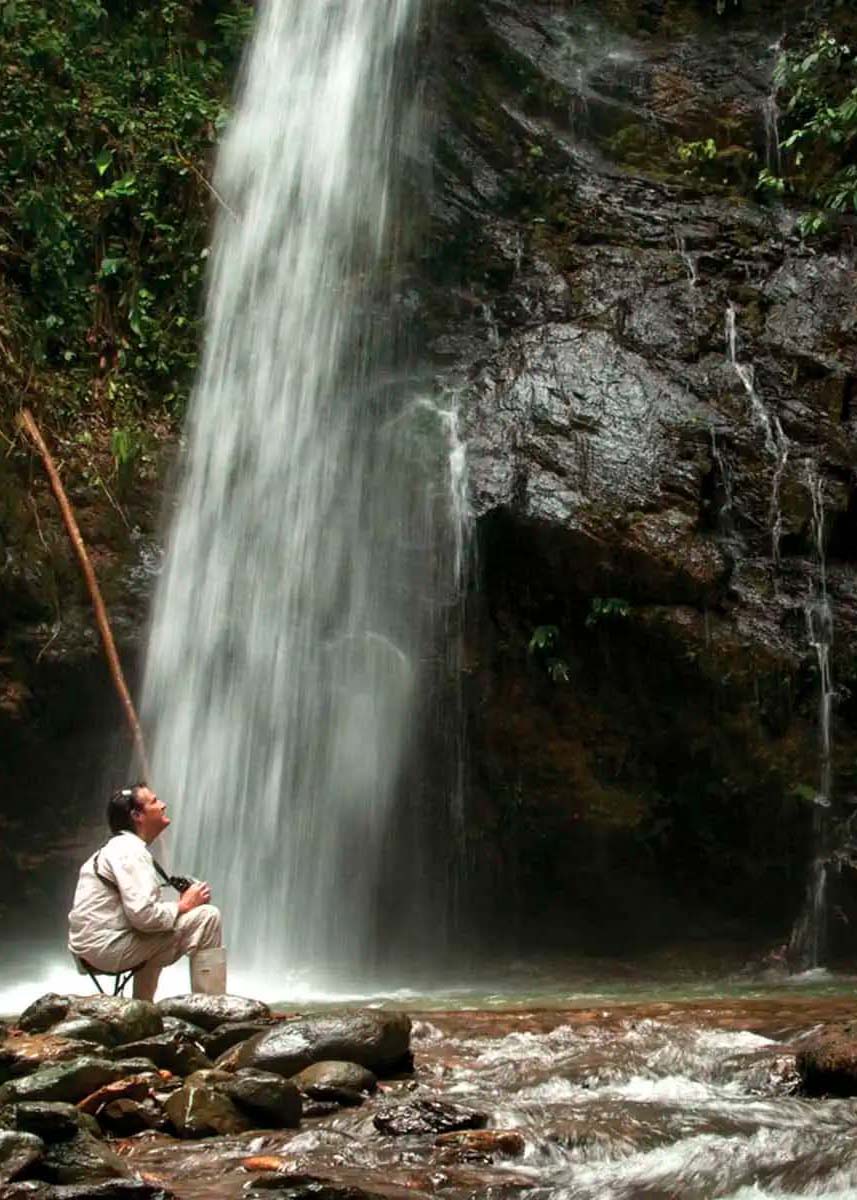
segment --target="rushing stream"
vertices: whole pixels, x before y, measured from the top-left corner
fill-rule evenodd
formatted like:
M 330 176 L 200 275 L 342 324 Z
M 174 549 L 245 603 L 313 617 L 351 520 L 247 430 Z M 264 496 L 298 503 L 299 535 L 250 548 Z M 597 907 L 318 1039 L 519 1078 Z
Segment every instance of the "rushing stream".
M 124 1145 L 134 1167 L 168 1181 L 184 1200 L 238 1196 L 253 1173 L 241 1167 L 248 1155 L 275 1156 L 284 1170 L 328 1177 L 390 1196 L 548 1200 L 652 1200 L 810 1196 L 844 1199 L 857 1195 L 853 1101 L 810 1101 L 794 1096 L 794 1048 L 812 1025 L 850 1012 L 850 1001 L 781 995 L 764 999 L 590 1007 L 559 1011 L 425 1013 L 415 1024 L 416 1078 L 391 1081 L 363 1107 L 304 1122 L 299 1132 L 245 1135 L 212 1143 L 177 1145 L 147 1134 Z M 489 1128 L 517 1131 L 524 1143 L 519 1157 L 437 1144 L 430 1133 L 393 1138 L 379 1134 L 371 1119 L 382 1103 L 423 1098 L 452 1102 L 486 1114 Z

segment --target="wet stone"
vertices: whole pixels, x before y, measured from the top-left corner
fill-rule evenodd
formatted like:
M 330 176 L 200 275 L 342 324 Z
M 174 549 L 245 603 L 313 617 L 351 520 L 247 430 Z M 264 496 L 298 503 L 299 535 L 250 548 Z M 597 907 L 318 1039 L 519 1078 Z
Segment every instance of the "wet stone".
M 173 1035 L 179 1034 L 191 1041 L 202 1042 L 206 1035 L 205 1029 L 188 1021 L 174 1016 L 163 1016 L 163 1033 Z M 210 1053 L 208 1057 L 213 1057 Z
M 149 1057 L 123 1057 L 115 1059 L 117 1067 L 121 1068 L 124 1076 L 144 1074 L 158 1074 L 158 1069 L 155 1063 Z
M 50 1182 L 63 1183 L 80 1183 L 103 1179 L 128 1177 L 131 1173 L 125 1162 L 104 1144 L 86 1132 L 80 1131 L 72 1139 L 49 1146 L 39 1167 L 39 1174 Z
M 33 1134 L 49 1143 L 70 1140 L 82 1129 L 96 1136 L 100 1131 L 97 1123 L 93 1118 L 79 1110 L 75 1104 L 62 1102 L 31 1101 L 18 1103 L 11 1110 L 11 1118 L 16 1128 L 20 1131 Z
M 198 1138 L 236 1134 L 248 1131 L 254 1127 L 252 1122 L 242 1113 L 228 1096 L 210 1087 L 184 1087 L 170 1095 L 164 1105 L 167 1116 L 180 1136 L 188 1138 Z
M 255 1119 L 276 1127 L 295 1127 L 299 1125 L 302 1111 L 302 1103 L 300 1093 L 294 1083 L 272 1073 L 244 1069 L 229 1077 L 224 1089 L 228 1096 Z
M 17 1023 L 20 1029 L 30 1033 L 45 1032 L 67 1016 L 71 1003 L 71 998 L 54 993 L 48 993 L 34 1001 L 20 1016 Z
M 243 1022 L 227 1022 L 217 1027 L 213 1032 L 203 1036 L 202 1045 L 207 1055 L 213 1060 L 234 1046 L 247 1040 L 251 1037 L 264 1032 L 270 1027 L 271 1022 L 255 1021 L 245 1021 Z
M 306 1094 L 316 1099 L 336 1099 L 335 1095 L 326 1093 L 342 1091 L 352 1094 L 373 1092 L 377 1084 L 376 1076 L 367 1068 L 351 1062 L 328 1061 L 313 1064 L 293 1077 L 293 1082 Z
M 98 1088 L 121 1077 L 124 1073 L 120 1065 L 105 1059 L 87 1056 L 41 1068 L 32 1074 L 23 1078 L 10 1081 L 0 1087 L 0 1104 L 34 1100 L 77 1102 Z
M 487 1119 L 485 1114 L 461 1106 L 433 1100 L 417 1100 L 411 1102 L 386 1106 L 373 1117 L 374 1126 L 382 1133 L 397 1136 L 413 1134 L 440 1133 L 483 1128 Z
M 223 1023 L 251 1022 L 270 1017 L 270 1009 L 262 1002 L 242 997 L 227 995 L 220 996 L 200 994 L 191 994 L 163 999 L 157 1006 L 163 1016 L 172 1016 L 189 1022 L 211 1033 Z
M 435 1140 L 435 1145 L 452 1155 L 466 1159 L 471 1156 L 492 1158 L 496 1156 L 507 1157 L 519 1157 L 525 1151 L 525 1139 L 518 1130 L 467 1130 L 439 1134 Z
M 288 1020 L 243 1044 L 238 1055 L 238 1066 L 268 1070 L 290 1077 L 314 1063 L 329 1061 L 348 1061 L 367 1067 L 377 1073 L 389 1073 L 400 1067 L 409 1057 L 411 1021 L 407 1014 L 370 1010 L 355 1010 L 320 1014 Z
M 152 1061 L 160 1069 L 165 1069 L 182 1076 L 188 1075 L 196 1071 L 211 1067 L 210 1060 L 195 1042 L 188 1040 L 181 1035 L 162 1034 L 122 1046 L 123 1052 L 133 1056 L 139 1056 Z
M 32 1181 L 10 1185 L 3 1193 L 3 1200 L 177 1200 L 175 1194 L 163 1185 L 146 1182 L 140 1179 L 114 1179 L 103 1181 L 58 1185 Z
M 165 1128 L 167 1123 L 164 1112 L 154 1100 L 150 1099 L 140 1101 L 128 1098 L 121 1098 L 109 1102 L 99 1111 L 98 1118 L 104 1129 L 114 1136 L 126 1137 L 149 1130 L 160 1130 Z
M 148 1001 L 105 996 L 73 999 L 72 1010 L 75 1015 L 95 1018 L 109 1024 L 114 1030 L 116 1044 L 122 1045 L 158 1035 L 163 1031 L 162 1015 L 154 1004 Z
M 822 1096 L 826 1095 L 842 1097 L 857 1096 L 857 1020 L 824 1027 L 799 1048 L 796 1058 L 796 1066 L 803 1093 L 810 1096 Z
M 0 1130 L 0 1184 L 10 1182 L 41 1159 L 44 1149 L 44 1144 L 41 1139 L 29 1133 Z
M 118 1043 L 118 1034 L 115 1026 L 96 1017 L 80 1015 L 67 1017 L 51 1028 L 52 1036 L 82 1040 L 105 1046 L 112 1046 Z
M 0 1080 L 33 1073 L 42 1066 L 65 1061 L 87 1055 L 100 1055 L 102 1048 L 91 1042 L 56 1037 L 52 1034 L 12 1034 L 0 1047 Z
M 141 1100 L 148 1096 L 153 1078 L 150 1074 L 120 1079 L 99 1089 L 79 1102 L 77 1107 L 80 1111 L 94 1116 L 99 1114 L 102 1107 L 112 1101 L 120 1099 L 128 1099 Z

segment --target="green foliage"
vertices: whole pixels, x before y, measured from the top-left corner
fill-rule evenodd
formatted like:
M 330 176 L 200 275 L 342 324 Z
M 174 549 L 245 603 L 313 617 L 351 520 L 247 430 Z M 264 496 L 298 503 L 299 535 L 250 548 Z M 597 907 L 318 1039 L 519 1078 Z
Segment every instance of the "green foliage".
M 560 639 L 558 627 L 552 625 L 538 626 L 533 632 L 528 645 L 528 650 L 530 654 L 537 657 L 542 663 L 548 675 L 554 683 L 569 682 L 569 667 L 565 659 L 559 656 L 556 652 L 559 646 Z
M 631 610 L 630 604 L 624 599 L 615 597 L 607 598 L 593 597 L 590 604 L 590 609 L 585 622 L 586 626 L 591 628 L 601 622 L 626 618 Z
M 680 142 L 675 149 L 679 159 L 692 167 L 709 162 L 715 159 L 717 155 L 717 147 L 714 138 L 709 138 L 700 141 Z
M 771 190 L 776 183 L 780 191 L 791 191 L 798 199 L 813 201 L 829 212 L 857 211 L 857 167 L 853 162 L 857 138 L 857 57 L 851 47 L 826 30 L 820 33 L 807 53 L 790 52 L 781 56 L 775 71 L 775 83 L 786 101 L 784 123 L 789 132 L 780 145 L 784 155 L 784 177 L 780 180 L 765 171 L 759 180 L 760 188 Z M 803 233 L 816 232 L 827 224 L 824 216 L 818 212 L 805 214 L 800 223 Z
M 27 336 L 21 352 L 32 365 L 76 372 L 132 405 L 153 394 L 170 403 L 184 397 L 195 364 L 211 199 L 205 180 L 240 51 L 253 14 L 248 0 L 167 0 L 151 5 L 132 0 L 66 0 L 58 5 L 39 0 L 8 0 L 0 5 L 0 268 L 23 313 Z M 117 461 L 128 457 L 121 445 L 113 448 Z

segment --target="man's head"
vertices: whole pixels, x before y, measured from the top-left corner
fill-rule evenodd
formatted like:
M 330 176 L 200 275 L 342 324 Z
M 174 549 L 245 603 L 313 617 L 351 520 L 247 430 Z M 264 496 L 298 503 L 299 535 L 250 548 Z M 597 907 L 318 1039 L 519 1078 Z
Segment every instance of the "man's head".
M 166 814 L 166 807 L 145 783 L 141 782 L 119 790 L 112 794 L 108 803 L 107 814 L 108 823 L 112 833 L 116 834 L 125 831 L 133 832 L 148 844 L 153 841 L 171 823 Z

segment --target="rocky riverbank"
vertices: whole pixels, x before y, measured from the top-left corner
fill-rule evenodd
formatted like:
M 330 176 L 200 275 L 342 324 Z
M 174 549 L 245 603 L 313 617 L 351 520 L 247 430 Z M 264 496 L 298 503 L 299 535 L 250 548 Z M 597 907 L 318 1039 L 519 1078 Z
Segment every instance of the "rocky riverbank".
M 790 1169 L 793 1192 L 844 1178 L 838 1151 L 841 1100 L 824 1098 L 857 1094 L 852 1068 L 857 1043 L 844 1021 L 848 1000 L 815 1000 L 782 992 L 765 1000 L 665 1003 L 560 1012 L 460 1012 L 419 1018 L 373 1009 L 282 1015 L 243 997 L 175 997 L 156 1004 L 97 997 L 44 996 L 1 1033 L 0 1055 L 0 1192 L 5 1200 L 202 1200 L 278 1196 L 283 1200 L 361 1200 L 442 1194 L 458 1200 L 486 1193 L 507 1200 L 525 1196 L 623 1196 L 660 1178 L 663 1194 L 685 1194 L 689 1179 L 704 1180 L 704 1194 L 728 1196 L 745 1177 L 773 1181 Z M 828 1077 L 823 1090 L 812 1071 L 826 1044 Z M 838 1068 L 828 1052 L 831 1037 L 838 1039 Z M 799 1160 L 790 1129 L 802 1129 Z M 842 1125 L 843 1150 L 851 1135 Z

